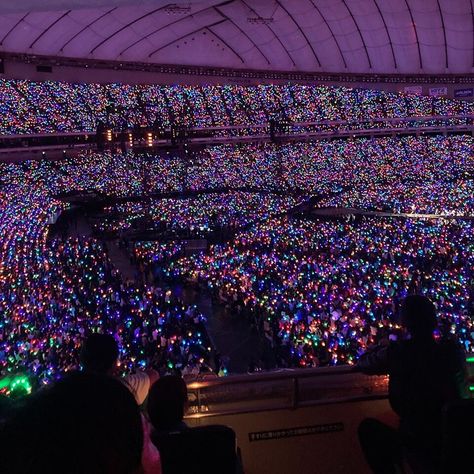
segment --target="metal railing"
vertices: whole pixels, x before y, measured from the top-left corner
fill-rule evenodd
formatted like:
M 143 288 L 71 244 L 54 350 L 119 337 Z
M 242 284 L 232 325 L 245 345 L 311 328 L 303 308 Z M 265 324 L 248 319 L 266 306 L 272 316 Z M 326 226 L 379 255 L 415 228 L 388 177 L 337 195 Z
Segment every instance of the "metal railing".
M 326 368 L 306 369 L 291 369 L 247 375 L 232 376 L 221 378 L 208 378 L 200 380 L 194 380 L 188 383 L 190 406 L 188 417 L 193 418 L 283 409 L 293 409 L 322 404 L 341 403 L 383 398 L 387 397 L 388 378 L 384 376 L 368 376 L 355 371 L 348 366 Z

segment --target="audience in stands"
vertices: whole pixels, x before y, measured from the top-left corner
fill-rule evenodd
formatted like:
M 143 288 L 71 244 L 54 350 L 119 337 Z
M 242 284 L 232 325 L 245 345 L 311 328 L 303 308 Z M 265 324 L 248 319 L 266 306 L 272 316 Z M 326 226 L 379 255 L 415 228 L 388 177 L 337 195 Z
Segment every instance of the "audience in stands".
M 399 236 L 400 222 L 386 219 L 344 229 L 334 223 L 334 232 L 317 224 L 307 231 L 276 217 L 257 224 L 227 246 L 214 246 L 208 254 L 196 261 L 180 260 L 180 264 L 166 269 L 166 262 L 182 254 L 183 242 L 175 241 L 137 247 L 136 256 L 143 268 L 149 269 L 151 260 L 160 267 L 159 275 L 199 281 L 229 305 L 237 316 L 249 317 L 250 324 L 258 328 L 282 366 L 309 366 L 354 363 L 367 346 L 385 337 L 391 323 L 392 309 L 403 296 L 412 275 L 430 271 L 430 279 L 417 278 L 423 292 L 432 296 L 445 323 L 470 353 L 474 337 L 471 325 L 472 304 L 466 296 L 472 276 L 471 222 L 407 220 Z M 52 197 L 61 192 L 94 190 L 97 195 L 134 195 L 143 192 L 142 171 L 146 165 L 155 192 L 181 191 L 183 185 L 176 157 L 96 153 L 52 163 L 46 160 L 21 164 L 0 163 L 3 186 L 0 196 L 0 293 L 0 312 L 5 315 L 0 330 L 0 373 L 22 372 L 44 383 L 78 367 L 78 349 L 89 332 L 111 332 L 121 344 L 121 373 L 125 373 L 153 365 L 164 371 L 200 372 L 213 353 L 203 325 L 204 320 L 158 286 L 130 284 L 121 277 L 111 263 L 103 243 L 93 239 L 48 239 L 48 222 L 67 206 Z M 263 190 L 287 189 L 320 194 L 331 193 L 324 201 L 327 205 L 349 205 L 465 215 L 473 212 L 472 182 L 466 177 L 472 166 L 472 136 L 435 136 L 323 141 L 315 143 L 212 146 L 196 153 L 196 165 L 188 169 L 188 187 L 196 191 L 241 186 Z M 179 214 L 180 226 L 206 225 L 210 218 L 209 207 L 219 206 L 222 211 L 235 211 L 246 226 L 248 216 L 257 218 L 287 210 L 292 201 L 255 193 L 232 193 L 165 202 L 174 203 L 167 219 L 174 221 Z M 331 279 L 332 267 L 347 276 L 346 264 L 359 277 Z M 123 207 L 124 214 L 142 215 L 141 203 Z M 333 252 L 338 243 L 338 233 L 348 245 Z M 333 311 L 327 303 L 335 292 L 338 297 Z M 322 253 L 306 243 L 316 244 L 329 258 L 320 262 Z M 303 232 L 303 245 L 293 246 Z M 350 176 L 351 188 L 341 191 Z
M 404 300 L 401 307 L 401 321 L 407 332 L 407 338 L 400 341 L 393 341 L 386 345 L 373 347 L 360 357 L 357 368 L 364 373 L 374 375 L 389 374 L 389 402 L 400 419 L 399 427 L 395 429 L 375 419 L 364 419 L 359 428 L 360 442 L 367 461 L 374 473 L 395 473 L 406 461 L 415 472 L 431 473 L 436 472 L 440 459 L 442 439 L 442 410 L 446 404 L 462 399 L 465 394 L 465 363 L 464 354 L 452 340 L 436 340 L 433 333 L 436 327 L 436 308 L 428 298 L 418 295 L 411 295 Z
M 440 331 L 457 339 L 469 353 L 473 339 L 470 287 L 473 254 L 469 249 L 472 244 L 472 223 L 463 221 L 441 221 L 364 217 L 349 223 L 324 219 L 316 221 L 292 216 L 270 219 L 255 225 L 226 242 L 212 246 L 208 252 L 181 259 L 169 265 L 170 274 L 182 280 L 193 282 L 228 304 L 231 314 L 249 321 L 257 328 L 265 345 L 260 356 L 265 367 L 315 367 L 327 365 L 354 364 L 367 347 L 396 336 L 400 329 L 397 318 L 399 303 L 406 295 L 417 292 L 431 296 L 439 311 Z
M 240 125 L 244 128 L 239 133 L 234 129 L 219 130 L 219 135 L 248 135 L 262 133 L 262 128 L 254 125 L 267 126 L 270 117 L 278 121 L 281 127 L 294 131 L 352 129 L 369 129 L 386 126 L 403 128 L 407 126 L 403 121 L 388 122 L 383 119 L 411 117 L 408 126 L 465 123 L 466 119 L 449 117 L 458 114 L 472 113 L 472 103 L 438 97 L 397 94 L 381 91 L 320 85 L 312 86 L 291 84 L 246 86 L 236 85 L 218 85 L 210 86 L 102 84 L 71 83 L 55 81 L 36 82 L 21 80 L 0 80 L 0 96 L 2 100 L 2 114 L 0 118 L 0 134 L 17 134 L 85 131 L 94 132 L 104 124 L 123 130 L 125 109 L 127 125 L 132 128 L 148 125 L 158 129 L 173 126 L 197 127 L 228 126 Z M 321 122 L 326 120 L 342 121 L 338 126 L 320 123 L 310 126 L 301 124 L 292 127 L 292 123 L 305 122 Z M 119 106 L 120 111 L 111 112 L 111 101 Z M 414 117 L 425 116 L 428 120 L 421 122 Z M 444 119 L 431 117 L 443 114 Z

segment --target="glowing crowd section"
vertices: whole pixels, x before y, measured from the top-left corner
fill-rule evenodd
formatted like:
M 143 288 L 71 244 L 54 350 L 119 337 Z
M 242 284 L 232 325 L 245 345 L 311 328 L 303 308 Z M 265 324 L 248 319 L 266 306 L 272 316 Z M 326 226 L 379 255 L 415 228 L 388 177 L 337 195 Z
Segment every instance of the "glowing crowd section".
M 104 218 L 97 225 L 97 230 L 104 232 L 116 232 L 130 229 L 137 220 L 150 217 L 155 227 L 161 224 L 168 234 L 182 231 L 195 236 L 204 235 L 217 228 L 237 229 L 257 221 L 289 210 L 303 199 L 287 195 L 280 196 L 272 194 L 265 194 L 239 191 L 235 192 L 230 191 L 225 193 L 207 193 L 194 197 L 152 199 L 150 203 L 144 203 L 128 202 L 124 204 L 120 204 L 108 209 L 111 215 Z
M 133 249 L 133 258 L 146 268 L 156 266 L 172 281 L 197 283 L 228 304 L 237 316 L 248 319 L 272 348 L 279 366 L 294 367 L 352 363 L 369 344 L 397 336 L 397 307 L 407 293 L 420 292 L 429 295 L 438 307 L 441 331 L 457 339 L 467 351 L 474 351 L 473 303 L 474 263 L 474 236 L 472 219 L 408 219 L 397 217 L 322 220 L 294 215 L 291 209 L 312 196 L 316 207 L 353 207 L 358 209 L 473 217 L 474 141 L 470 135 L 433 136 L 354 139 L 282 144 L 251 144 L 211 146 L 195 153 L 187 167 L 173 152 L 150 155 L 87 152 L 76 158 L 0 165 L 0 374 L 25 373 L 46 381 L 78 366 L 78 354 L 82 338 L 92 331 L 112 333 L 121 345 L 121 372 L 154 366 L 196 373 L 210 364 L 214 351 L 206 333 L 204 316 L 193 306 L 183 304 L 172 292 L 149 280 L 132 282 L 122 277 L 110 259 L 104 242 L 91 238 L 51 237 L 48 226 L 66 206 L 58 197 L 62 193 L 89 191 L 120 198 L 155 193 L 146 202 L 122 202 L 109 209 L 113 216 L 98 224 L 98 230 L 119 232 L 129 229 L 135 220 L 147 217 L 168 231 L 231 227 L 237 234 L 227 242 L 212 245 L 209 251 L 189 257 L 183 256 L 183 242 L 178 238 L 160 242 L 138 242 Z M 2 87 L 14 87 L 21 105 L 34 90 L 37 110 L 50 112 L 63 92 L 63 107 L 83 94 L 78 92 L 67 97 L 69 84 L 3 82 Z M 254 87 L 268 108 L 291 87 Z M 222 87 L 217 95 L 244 103 L 244 92 Z M 134 95 L 136 87 L 109 86 L 119 99 Z M 66 127 L 76 127 L 76 117 L 57 110 L 57 118 Z M 193 196 L 159 197 L 160 193 L 193 191 Z M 291 95 L 313 93 L 316 88 L 293 87 Z M 37 130 L 42 116 L 38 112 L 28 131 Z M 96 105 L 102 107 L 100 91 L 106 86 L 88 86 L 97 88 Z M 213 88 L 203 88 L 209 101 Z M 40 93 L 45 84 L 50 88 L 48 94 Z M 345 94 L 349 90 L 339 89 L 332 94 Z M 234 120 L 246 120 L 236 114 Z
M 472 114 L 473 108 L 472 103 L 449 100 L 444 98 L 394 94 L 380 91 L 329 86 L 277 85 L 242 86 L 234 85 L 210 86 L 176 86 L 108 84 L 80 84 L 48 81 L 42 82 L 1 79 L 0 84 L 0 134 L 18 134 L 72 132 L 95 132 L 99 121 L 121 129 L 125 126 L 132 127 L 136 125 L 167 127 L 174 123 L 191 127 L 244 126 L 246 130 L 237 133 L 251 134 L 256 132 L 251 126 L 267 124 L 271 117 L 294 123 L 332 121 L 349 122 L 336 128 L 378 128 L 384 125 L 383 119 L 394 118 L 444 116 L 441 122 L 451 124 L 465 123 L 465 119 L 448 119 L 453 116 Z M 434 119 L 426 124 L 436 125 L 441 121 Z M 320 125 L 321 130 L 330 130 L 331 126 Z M 401 123 L 389 125 L 404 128 L 406 124 Z M 416 127 L 421 124 L 415 120 L 409 124 Z
M 39 380 L 46 382 L 66 371 L 79 367 L 78 354 L 83 338 L 91 332 L 105 332 L 113 334 L 121 346 L 120 371 L 125 372 L 141 367 L 161 367 L 197 371 L 209 362 L 211 350 L 203 322 L 204 318 L 194 306 L 186 306 L 169 292 L 151 285 L 135 284 L 123 279 L 112 264 L 102 243 L 91 238 L 48 239 L 48 224 L 60 210 L 66 207 L 51 196 L 59 190 L 58 182 L 62 179 L 51 163 L 30 162 L 23 165 L 0 164 L 2 180 L 0 199 L 0 315 L 0 373 L 19 372 L 35 376 Z
M 392 218 L 375 219 L 366 217 L 359 223 L 316 222 L 282 218 L 269 220 L 239 235 L 228 244 L 214 246 L 208 254 L 180 260 L 170 264 L 169 273 L 203 283 L 223 299 L 232 302 L 235 310 L 247 315 L 255 325 L 262 328 L 276 354 L 278 365 L 284 367 L 353 363 L 368 346 L 397 335 L 397 312 L 401 299 L 409 293 L 423 293 L 430 297 L 438 307 L 441 331 L 460 340 L 466 351 L 471 351 L 474 340 L 472 293 L 474 273 L 474 238 L 472 222 L 443 222 L 415 221 Z
M 474 206 L 472 172 L 472 158 L 474 151 L 474 141 L 470 135 L 389 137 L 369 139 L 327 140 L 276 145 L 271 143 L 209 146 L 193 155 L 192 161 L 184 171 L 183 161 L 171 154 L 148 157 L 131 153 L 123 155 L 91 153 L 82 155 L 79 159 L 64 160 L 57 165 L 60 172 L 57 185 L 64 192 L 70 190 L 94 190 L 100 193 L 121 197 L 141 195 L 144 191 L 154 193 L 232 189 L 267 191 L 298 191 L 301 195 L 315 194 L 319 195 L 328 194 L 318 205 L 404 212 L 459 215 L 472 214 Z M 155 205 L 155 214 L 161 214 L 165 206 L 170 217 L 184 219 L 183 209 L 189 204 L 177 201 L 172 206 L 171 201 Z M 224 206 L 223 210 L 232 215 L 240 205 L 236 199 L 233 211 L 224 203 L 203 196 L 200 201 L 188 201 L 191 207 L 206 208 L 206 199 L 211 206 Z M 129 204 L 124 221 L 130 221 L 143 206 Z M 143 179 L 143 168 L 148 168 L 147 179 Z M 277 205 L 270 202 L 264 207 Z

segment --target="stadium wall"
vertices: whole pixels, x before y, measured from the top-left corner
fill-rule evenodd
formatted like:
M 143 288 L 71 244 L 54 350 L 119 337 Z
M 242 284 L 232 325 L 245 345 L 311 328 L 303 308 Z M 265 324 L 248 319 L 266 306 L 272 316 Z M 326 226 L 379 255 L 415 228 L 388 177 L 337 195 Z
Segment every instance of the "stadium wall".
M 391 411 L 387 399 L 319 405 L 291 410 L 260 411 L 244 414 L 188 419 L 188 424 L 192 426 L 204 426 L 210 424 L 224 424 L 233 428 L 237 436 L 237 443 L 241 451 L 244 471 L 249 474 L 312 474 L 317 472 L 329 474 L 365 474 L 369 471 L 358 442 L 357 429 L 361 421 L 367 417 L 381 419 L 396 427 L 396 419 Z M 212 457 L 212 448 L 208 454 Z

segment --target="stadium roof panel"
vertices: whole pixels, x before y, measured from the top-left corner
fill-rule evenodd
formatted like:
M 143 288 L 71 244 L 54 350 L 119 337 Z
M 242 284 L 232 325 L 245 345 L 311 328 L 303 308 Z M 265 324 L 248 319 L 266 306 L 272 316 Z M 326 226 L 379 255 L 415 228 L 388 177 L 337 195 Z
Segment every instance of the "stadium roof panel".
M 94 59 L 264 70 L 349 73 L 456 74 L 472 73 L 474 61 L 474 0 L 213 0 L 168 2 L 161 0 L 150 1 L 112 0 L 21 0 L 14 2 L 3 2 L 0 6 L 0 51 L 19 53 Z

